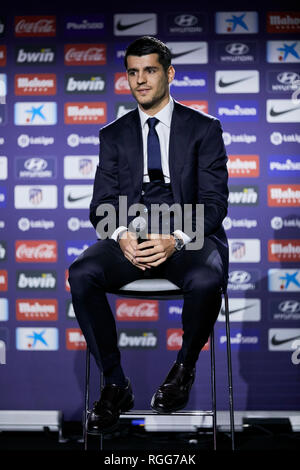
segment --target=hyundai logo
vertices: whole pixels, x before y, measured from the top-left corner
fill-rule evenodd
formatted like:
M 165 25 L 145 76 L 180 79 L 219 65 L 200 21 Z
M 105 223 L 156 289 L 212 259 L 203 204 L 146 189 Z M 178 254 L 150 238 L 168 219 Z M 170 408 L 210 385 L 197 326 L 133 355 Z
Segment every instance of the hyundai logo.
M 289 72 L 285 71 L 277 75 L 277 79 L 280 83 L 285 84 L 293 84 L 300 79 L 300 75 L 294 72 Z
M 28 171 L 32 171 L 32 172 L 36 171 L 40 171 L 44 170 L 47 166 L 47 161 L 41 158 L 30 158 L 25 161 L 24 166 Z
M 184 14 L 186 15 L 180 15 L 176 16 L 174 20 L 175 24 L 181 27 L 189 27 L 193 26 L 198 23 L 198 20 L 196 16 L 192 15 Z
M 286 313 L 296 313 L 300 311 L 300 302 L 290 300 L 286 300 L 286 301 L 281 302 L 278 307 L 281 312 Z
M 232 55 L 243 55 L 248 53 L 249 49 L 249 48 L 246 44 L 240 43 L 231 43 L 227 45 L 225 49 L 227 53 L 231 54 Z
M 229 273 L 229 282 L 231 282 L 237 284 L 242 284 L 247 282 L 250 281 L 251 277 L 250 273 L 249 273 L 245 271 L 240 271 L 236 270 L 238 271 L 233 271 Z

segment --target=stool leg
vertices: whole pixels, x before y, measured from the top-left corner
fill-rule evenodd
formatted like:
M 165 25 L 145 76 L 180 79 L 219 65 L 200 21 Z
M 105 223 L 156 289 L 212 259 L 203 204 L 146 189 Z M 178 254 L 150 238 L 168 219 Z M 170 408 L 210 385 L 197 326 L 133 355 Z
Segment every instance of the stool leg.
M 214 329 L 213 329 L 210 336 L 210 340 L 211 362 L 211 380 L 212 400 L 213 422 L 213 434 L 214 450 L 216 450 L 217 446 L 216 436 L 217 434 L 217 422 L 216 405 L 216 390 L 215 369 L 215 348 L 214 333 Z
M 235 450 L 234 421 L 234 415 L 233 396 L 232 373 L 231 349 L 230 336 L 229 313 L 228 296 L 226 292 L 224 294 L 225 308 L 226 330 L 227 355 L 228 375 L 229 396 L 230 414 L 230 420 L 231 436 L 232 450 Z
M 88 347 L 87 346 L 86 353 L 86 366 L 85 387 L 85 408 L 84 417 L 83 434 L 84 446 L 84 450 L 87 450 L 87 422 L 89 406 L 89 390 L 90 370 L 90 351 Z
M 102 394 L 102 390 L 104 386 L 104 375 L 102 371 L 100 374 L 100 391 Z M 103 433 L 100 433 L 100 449 L 102 452 L 103 448 Z

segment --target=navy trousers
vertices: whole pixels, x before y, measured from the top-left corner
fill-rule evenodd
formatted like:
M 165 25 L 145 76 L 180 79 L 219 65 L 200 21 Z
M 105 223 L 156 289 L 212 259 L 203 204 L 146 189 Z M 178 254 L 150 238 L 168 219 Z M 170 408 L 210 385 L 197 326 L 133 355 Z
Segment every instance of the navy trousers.
M 150 275 L 154 278 L 166 278 L 181 288 L 184 294 L 184 301 L 182 315 L 183 341 L 181 349 L 178 353 L 178 360 L 188 365 L 194 366 L 201 350 L 207 341 L 217 318 L 221 304 L 221 287 L 223 283 L 223 268 L 221 258 L 214 242 L 209 238 L 205 238 L 204 245 L 202 249 L 196 251 L 183 249 L 175 253 L 159 266 L 143 271 L 133 265 L 125 257 L 118 243 L 112 239 L 100 240 L 83 252 L 71 265 L 69 271 L 69 280 L 75 314 L 86 341 L 100 369 L 106 374 L 114 367 L 120 363 L 120 353 L 117 342 L 117 335 L 115 319 L 107 300 L 106 293 L 128 283 Z

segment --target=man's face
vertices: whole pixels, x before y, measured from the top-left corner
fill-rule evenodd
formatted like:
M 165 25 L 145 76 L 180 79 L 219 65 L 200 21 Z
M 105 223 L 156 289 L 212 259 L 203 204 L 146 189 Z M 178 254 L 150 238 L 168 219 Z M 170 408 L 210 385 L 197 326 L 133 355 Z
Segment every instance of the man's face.
M 159 107 L 160 104 L 169 99 L 169 84 L 173 80 L 175 72 L 171 65 L 166 72 L 163 67 L 159 62 L 157 53 L 140 56 L 142 57 L 130 55 L 127 58 L 127 73 L 129 85 L 132 93 L 140 106 L 146 110 Z

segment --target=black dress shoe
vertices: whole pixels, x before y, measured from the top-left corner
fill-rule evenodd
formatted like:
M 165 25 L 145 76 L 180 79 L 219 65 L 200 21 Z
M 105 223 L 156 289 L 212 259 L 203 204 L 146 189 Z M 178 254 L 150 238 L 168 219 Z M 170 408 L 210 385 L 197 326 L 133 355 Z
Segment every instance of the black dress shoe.
M 157 392 L 153 396 L 151 402 L 151 408 L 159 413 L 168 413 L 180 410 L 187 405 L 191 388 L 195 378 L 195 368 L 189 367 L 181 363 L 175 362 L 162 385 L 158 388 Z
M 100 400 L 95 402 L 93 408 L 88 415 L 87 428 L 87 432 L 93 434 L 98 434 L 104 432 L 111 432 L 118 428 L 120 412 L 129 411 L 134 405 L 134 397 L 129 379 L 127 379 L 127 384 L 126 388 L 113 384 L 106 385 L 101 392 Z

